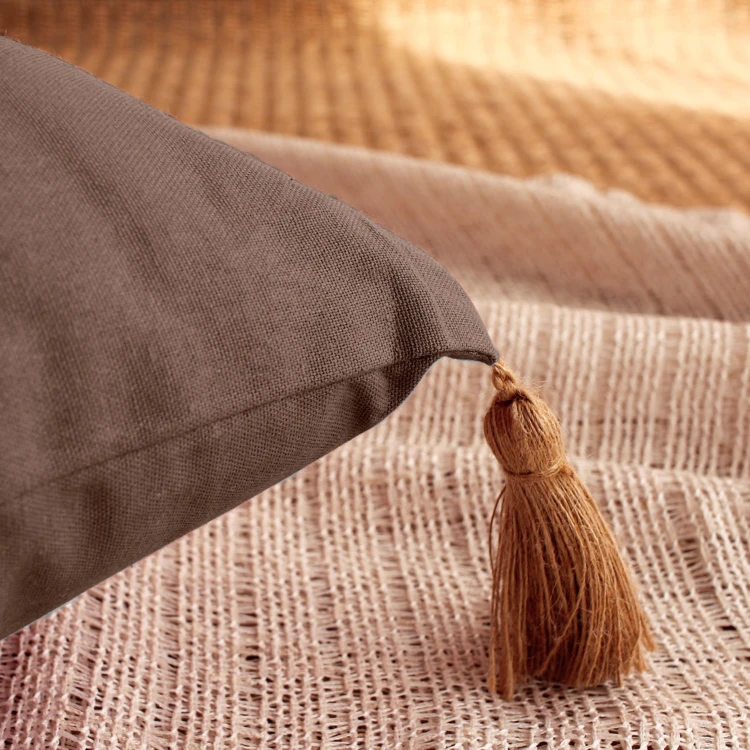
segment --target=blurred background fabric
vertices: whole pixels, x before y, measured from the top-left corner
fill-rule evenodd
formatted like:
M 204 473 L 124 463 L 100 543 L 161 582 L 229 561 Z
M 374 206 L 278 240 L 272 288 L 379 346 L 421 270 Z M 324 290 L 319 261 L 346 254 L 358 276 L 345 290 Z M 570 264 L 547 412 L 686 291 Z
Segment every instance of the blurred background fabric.
M 70 61 L 188 123 L 256 129 L 390 151 L 524 177 L 557 170 L 579 175 L 599 186 L 622 188 L 644 199 L 684 206 L 713 204 L 750 208 L 750 4 L 745 0 L 271 0 L 225 2 L 213 0 L 0 0 L 0 30 Z
M 658 645 L 649 672 L 585 691 L 531 681 L 506 702 L 486 690 L 490 579 L 487 551 L 488 520 L 503 477 L 482 438 L 482 418 L 492 393 L 486 366 L 444 359 L 433 367 L 408 400 L 388 420 L 271 489 L 115 576 L 43 619 L 0 642 L 0 747 L 48 750 L 172 750 L 176 748 L 322 748 L 690 750 L 750 749 L 750 216 L 750 3 L 739 0 L 301 0 L 234 2 L 185 0 L 0 0 L 0 31 L 61 57 L 358 208 L 443 262 L 470 294 L 503 358 L 542 392 L 561 417 L 572 459 L 600 503 L 639 584 Z

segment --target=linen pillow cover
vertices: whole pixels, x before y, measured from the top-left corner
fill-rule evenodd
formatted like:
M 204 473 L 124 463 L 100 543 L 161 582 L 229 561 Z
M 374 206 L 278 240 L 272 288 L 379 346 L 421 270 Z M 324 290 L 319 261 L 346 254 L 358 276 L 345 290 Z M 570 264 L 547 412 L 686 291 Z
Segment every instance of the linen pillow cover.
M 0 638 L 10 634 L 111 575 L 270 486 L 376 424 L 405 399 L 435 360 L 445 356 L 494 363 L 496 352 L 472 304 L 455 279 L 426 254 L 334 198 L 304 186 L 282 172 L 201 133 L 53 56 L 0 36 Z

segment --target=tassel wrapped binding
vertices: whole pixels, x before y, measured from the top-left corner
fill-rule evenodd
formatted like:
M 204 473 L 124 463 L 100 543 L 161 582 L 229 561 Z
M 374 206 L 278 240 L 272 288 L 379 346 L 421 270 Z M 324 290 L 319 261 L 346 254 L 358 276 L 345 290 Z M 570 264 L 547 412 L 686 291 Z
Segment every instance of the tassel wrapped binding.
M 496 504 L 490 527 L 491 551 L 494 521 L 498 520 L 497 545 L 493 558 L 489 688 L 511 699 L 518 681 L 534 677 L 581 687 L 595 685 L 611 679 L 620 682 L 622 675 L 645 668 L 645 653 L 655 648 L 647 621 L 613 535 L 593 498 L 567 461 L 558 420 L 542 400 L 525 389 L 502 363 L 496 363 L 491 374 L 496 393 L 484 421 L 485 438 L 508 478 Z

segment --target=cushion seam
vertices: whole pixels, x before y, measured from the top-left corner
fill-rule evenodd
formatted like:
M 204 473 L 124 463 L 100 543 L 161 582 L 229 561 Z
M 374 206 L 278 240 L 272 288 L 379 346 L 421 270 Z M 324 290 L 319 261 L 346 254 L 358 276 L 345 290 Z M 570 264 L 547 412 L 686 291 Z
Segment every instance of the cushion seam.
M 259 403 L 193 426 L 185 430 L 138 447 L 134 447 L 55 476 L 23 490 L 13 497 L 8 499 L 8 504 L 60 481 L 127 456 L 147 451 L 191 434 L 200 430 L 280 402 L 330 387 L 339 383 L 376 372 L 388 367 L 412 361 L 417 362 L 428 359 L 438 360 L 444 357 L 467 357 L 488 364 L 487 353 L 477 350 L 450 350 L 443 352 L 434 352 L 414 357 L 406 357 L 361 370 L 346 376 L 318 385 L 300 389 L 288 394 Z M 0 507 L 4 507 L 6 503 L 0 503 Z

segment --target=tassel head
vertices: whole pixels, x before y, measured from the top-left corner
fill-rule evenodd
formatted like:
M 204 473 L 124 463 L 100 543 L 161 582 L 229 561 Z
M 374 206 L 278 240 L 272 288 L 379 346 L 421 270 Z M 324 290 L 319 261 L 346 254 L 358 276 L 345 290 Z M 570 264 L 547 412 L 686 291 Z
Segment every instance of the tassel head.
M 612 532 L 588 490 L 567 460 L 559 421 L 545 402 L 522 386 L 512 372 L 501 363 L 494 364 L 491 378 L 496 391 L 484 422 L 484 436 L 506 475 L 506 484 L 497 501 L 489 531 L 493 571 L 489 686 L 511 699 L 518 681 L 534 677 L 581 687 L 595 685 L 645 667 L 645 654 L 654 646 L 644 612 Z M 497 548 L 492 552 L 493 528 L 497 527 Z

